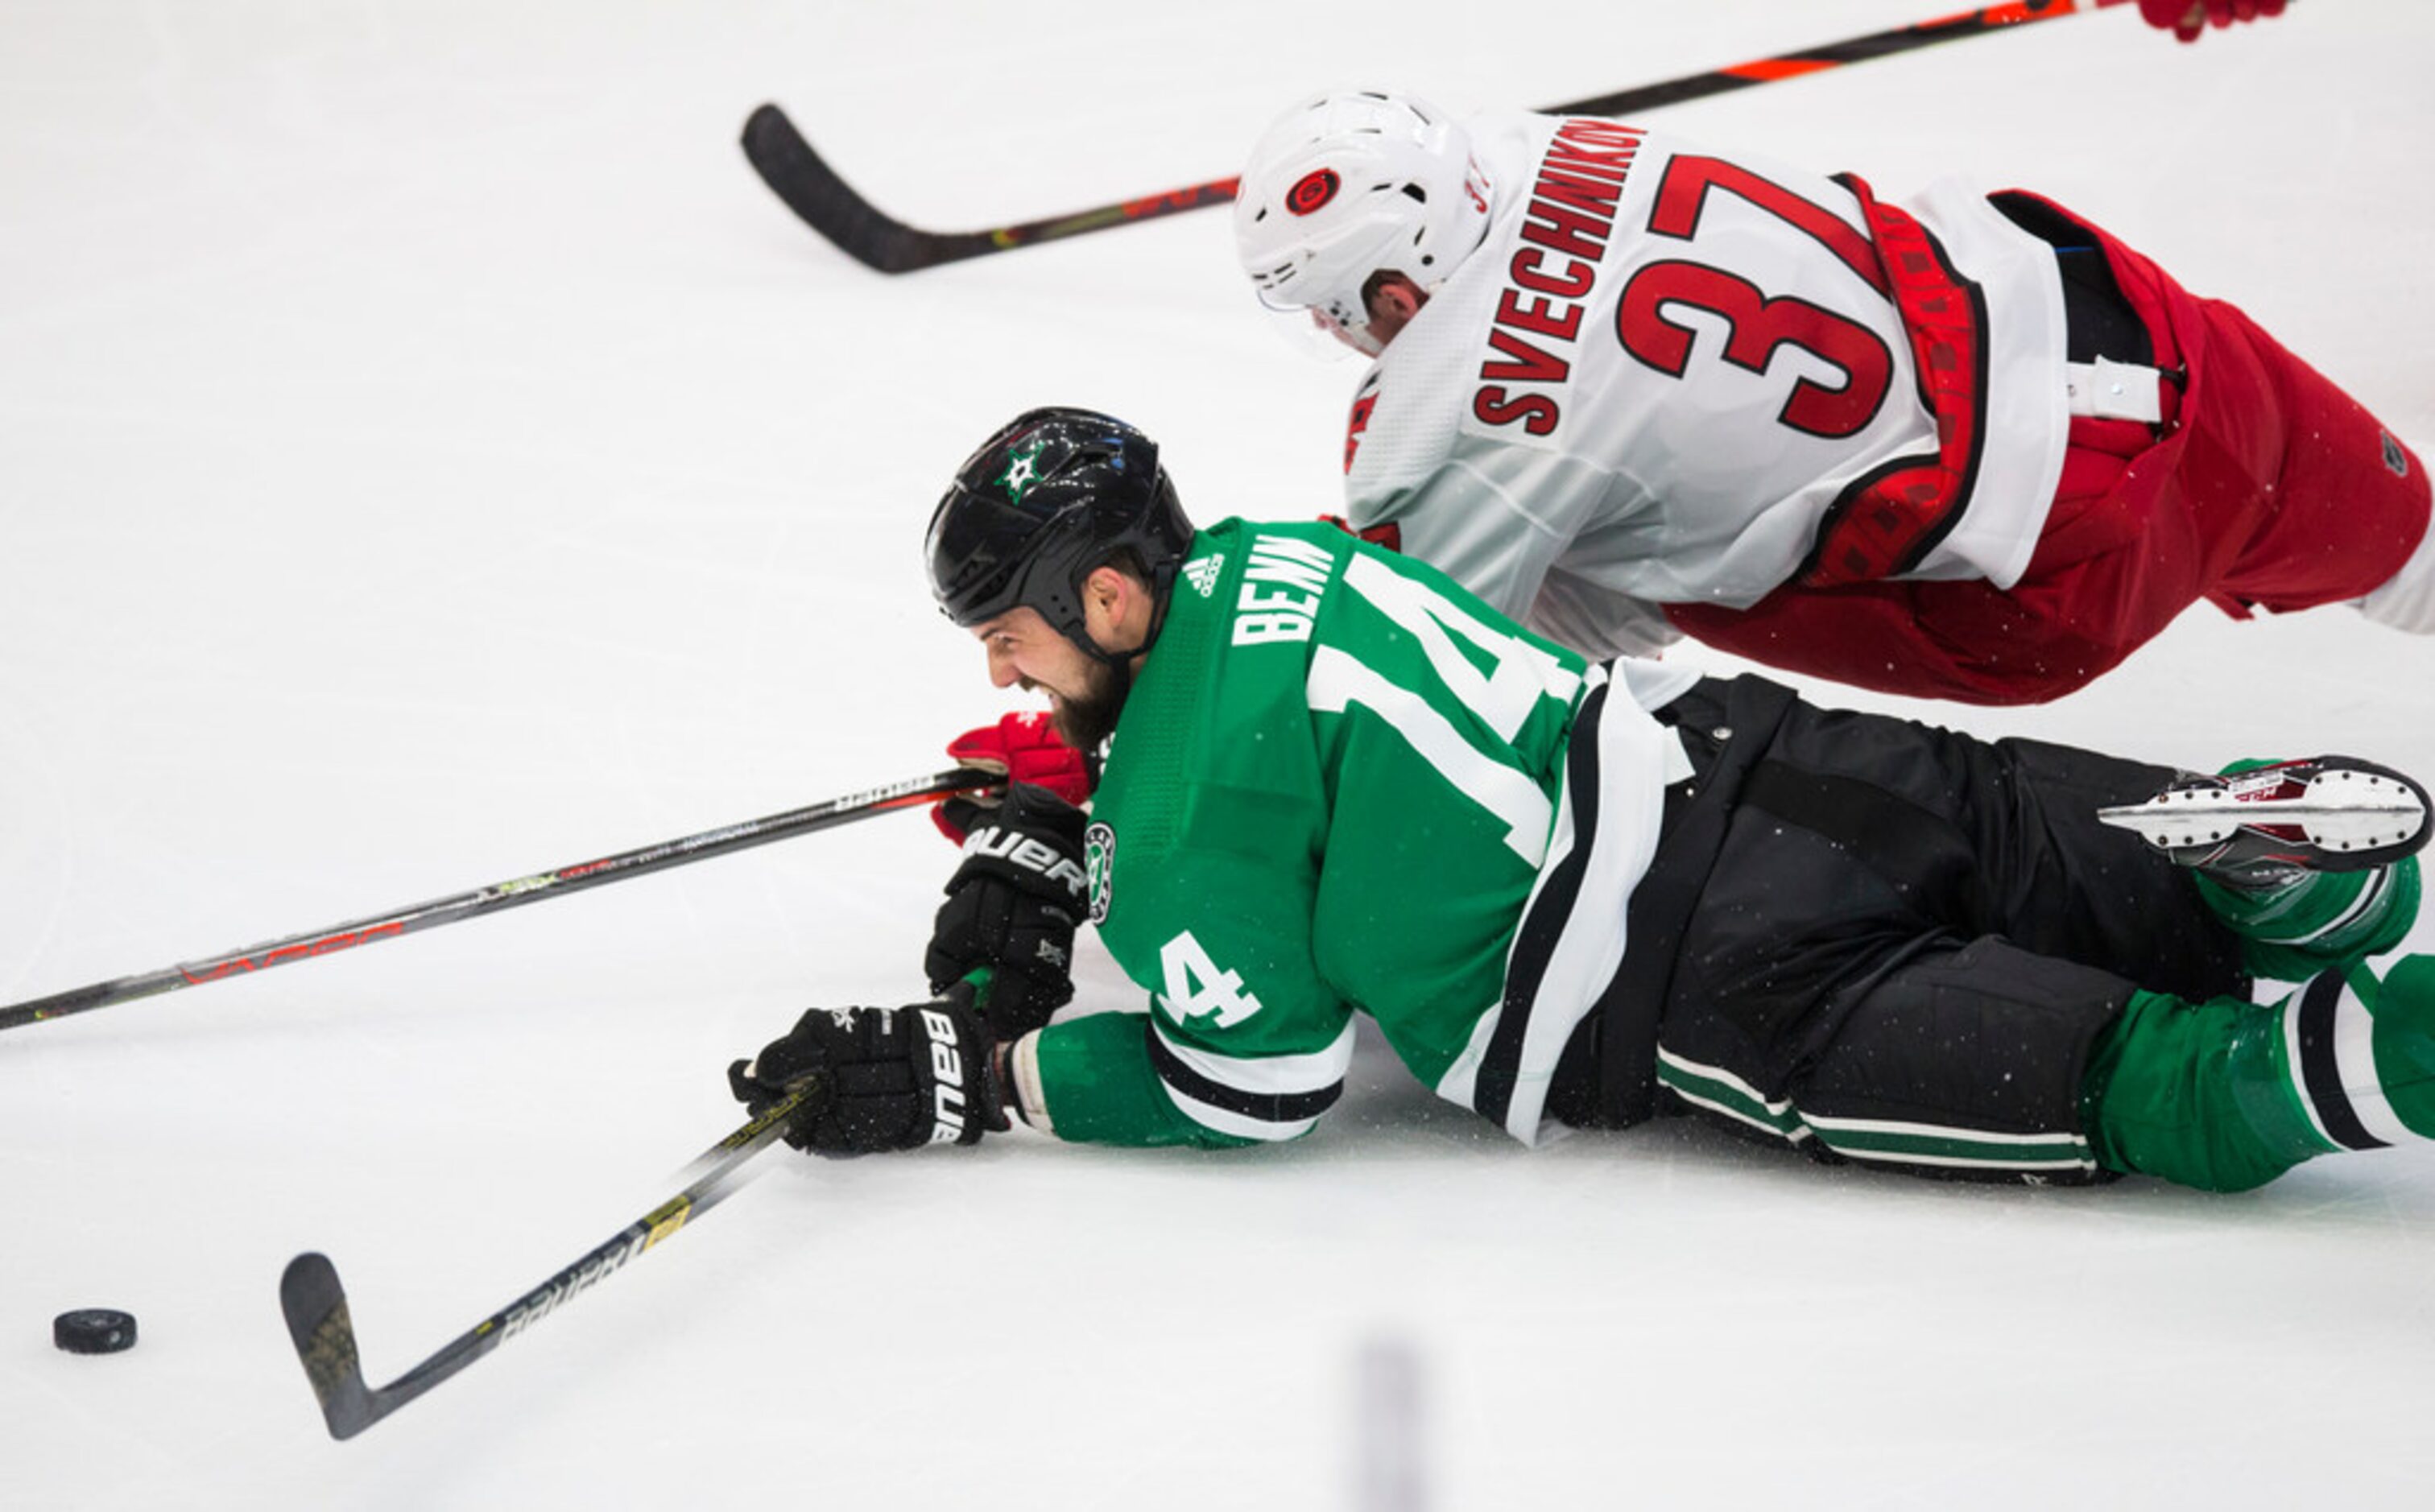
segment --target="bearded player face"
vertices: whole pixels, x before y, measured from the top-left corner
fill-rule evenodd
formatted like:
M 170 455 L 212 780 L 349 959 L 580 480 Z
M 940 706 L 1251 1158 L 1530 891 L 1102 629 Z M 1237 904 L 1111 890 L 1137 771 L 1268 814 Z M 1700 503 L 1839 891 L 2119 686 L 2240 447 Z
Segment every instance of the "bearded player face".
M 1113 733 L 1123 710 L 1131 680 L 1114 666 L 1083 657 L 1079 663 L 1079 687 L 1070 693 L 1049 688 L 1052 725 L 1068 745 L 1086 752 L 1097 750 Z
M 1027 606 L 981 624 L 974 631 L 985 647 L 993 684 L 1045 693 L 1050 699 L 1052 723 L 1060 736 L 1078 750 L 1094 751 L 1112 734 L 1124 707 L 1131 679 L 1114 666 L 1091 657 Z

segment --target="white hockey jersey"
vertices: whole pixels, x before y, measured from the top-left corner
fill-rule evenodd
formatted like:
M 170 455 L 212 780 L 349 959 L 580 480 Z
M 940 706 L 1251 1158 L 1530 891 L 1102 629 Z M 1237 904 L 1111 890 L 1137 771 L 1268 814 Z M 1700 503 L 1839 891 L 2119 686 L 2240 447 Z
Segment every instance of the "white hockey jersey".
M 1891 213 L 1871 210 L 1864 186 L 1599 119 L 1494 113 L 1467 122 L 1498 207 L 1485 240 L 1392 341 L 1356 390 L 1346 440 L 1348 522 L 1438 566 L 1505 611 L 1596 658 L 1653 649 L 1676 637 L 1653 605 L 1698 601 L 1740 610 L 1816 566 L 1839 520 L 1862 528 L 1907 498 L 1931 528 L 1913 528 L 1869 576 L 2014 583 L 2030 559 L 2061 472 L 2067 430 L 2062 289 L 2051 250 L 1960 185 L 1941 184 Z M 1921 303 L 1901 282 L 1907 267 L 1948 291 Z

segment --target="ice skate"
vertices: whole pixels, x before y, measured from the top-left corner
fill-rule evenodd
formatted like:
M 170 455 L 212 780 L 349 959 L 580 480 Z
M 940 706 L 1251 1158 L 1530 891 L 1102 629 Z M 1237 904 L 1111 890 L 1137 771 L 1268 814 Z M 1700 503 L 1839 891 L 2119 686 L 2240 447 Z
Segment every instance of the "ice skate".
M 2239 886 L 2270 885 L 2308 872 L 2365 870 L 2415 854 L 2428 840 L 2428 799 L 2421 784 L 2390 768 L 2350 757 L 2324 756 L 2278 763 L 2219 776 L 2186 775 L 2146 802 L 2099 809 L 2101 820 L 2137 833 L 2179 865 L 2201 869 Z

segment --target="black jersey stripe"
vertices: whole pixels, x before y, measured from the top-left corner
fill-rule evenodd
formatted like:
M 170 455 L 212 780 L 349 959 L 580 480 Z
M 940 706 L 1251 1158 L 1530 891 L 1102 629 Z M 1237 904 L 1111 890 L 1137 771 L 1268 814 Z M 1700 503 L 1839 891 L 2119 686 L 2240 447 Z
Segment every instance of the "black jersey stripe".
M 1474 1109 L 1502 1128 L 1506 1124 L 1539 988 L 1570 919 L 1593 848 L 1597 829 L 1599 787 L 1598 729 L 1611 683 L 1601 682 L 1585 696 L 1569 738 L 1566 782 L 1573 821 L 1573 847 L 1549 873 L 1527 910 L 1511 951 L 1500 1015 L 1474 1080 Z
M 2373 1135 L 2359 1117 L 2343 1088 L 2336 1053 L 2337 1020 L 2345 987 L 2339 971 L 2323 971 L 2303 988 L 2297 1007 L 2296 1039 L 2303 1088 L 2327 1135 L 2345 1149 L 2359 1150 L 2386 1147 L 2386 1143 Z
M 1341 1079 L 1315 1091 L 1287 1093 L 1257 1093 L 1232 1087 L 1201 1074 L 1167 1047 L 1154 1031 L 1146 1028 L 1146 1039 L 1153 1067 L 1160 1078 L 1178 1093 L 1196 1102 L 1252 1120 L 1280 1124 L 1297 1123 L 1319 1117 L 1338 1101 L 1344 1088 Z

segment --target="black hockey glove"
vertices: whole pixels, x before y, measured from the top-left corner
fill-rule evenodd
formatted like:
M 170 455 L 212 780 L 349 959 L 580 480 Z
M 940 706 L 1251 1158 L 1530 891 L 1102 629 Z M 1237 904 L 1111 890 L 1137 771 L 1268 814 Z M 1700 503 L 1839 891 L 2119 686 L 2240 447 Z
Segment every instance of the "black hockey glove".
M 940 908 L 924 965 L 933 992 L 942 992 L 981 967 L 993 971 L 980 1005 L 988 1026 L 998 1039 L 1010 1040 L 1040 1026 L 1074 994 L 1069 971 L 1075 934 L 1088 889 L 1083 862 L 1083 812 L 1041 786 L 1015 782 L 997 810 L 976 826 L 965 842 L 962 862 L 946 885 L 947 902 Z
M 752 1062 L 734 1061 L 728 1073 L 733 1094 L 757 1112 L 815 1074 L 826 1074 L 830 1088 L 795 1113 L 784 1139 L 796 1148 L 826 1155 L 853 1155 L 906 1149 L 936 1143 L 975 1143 L 986 1130 L 1008 1128 L 991 1074 L 991 1042 L 971 1010 L 972 989 L 960 986 L 941 1001 L 892 1009 L 855 1007 L 808 1010 L 789 1034 L 764 1048 Z

